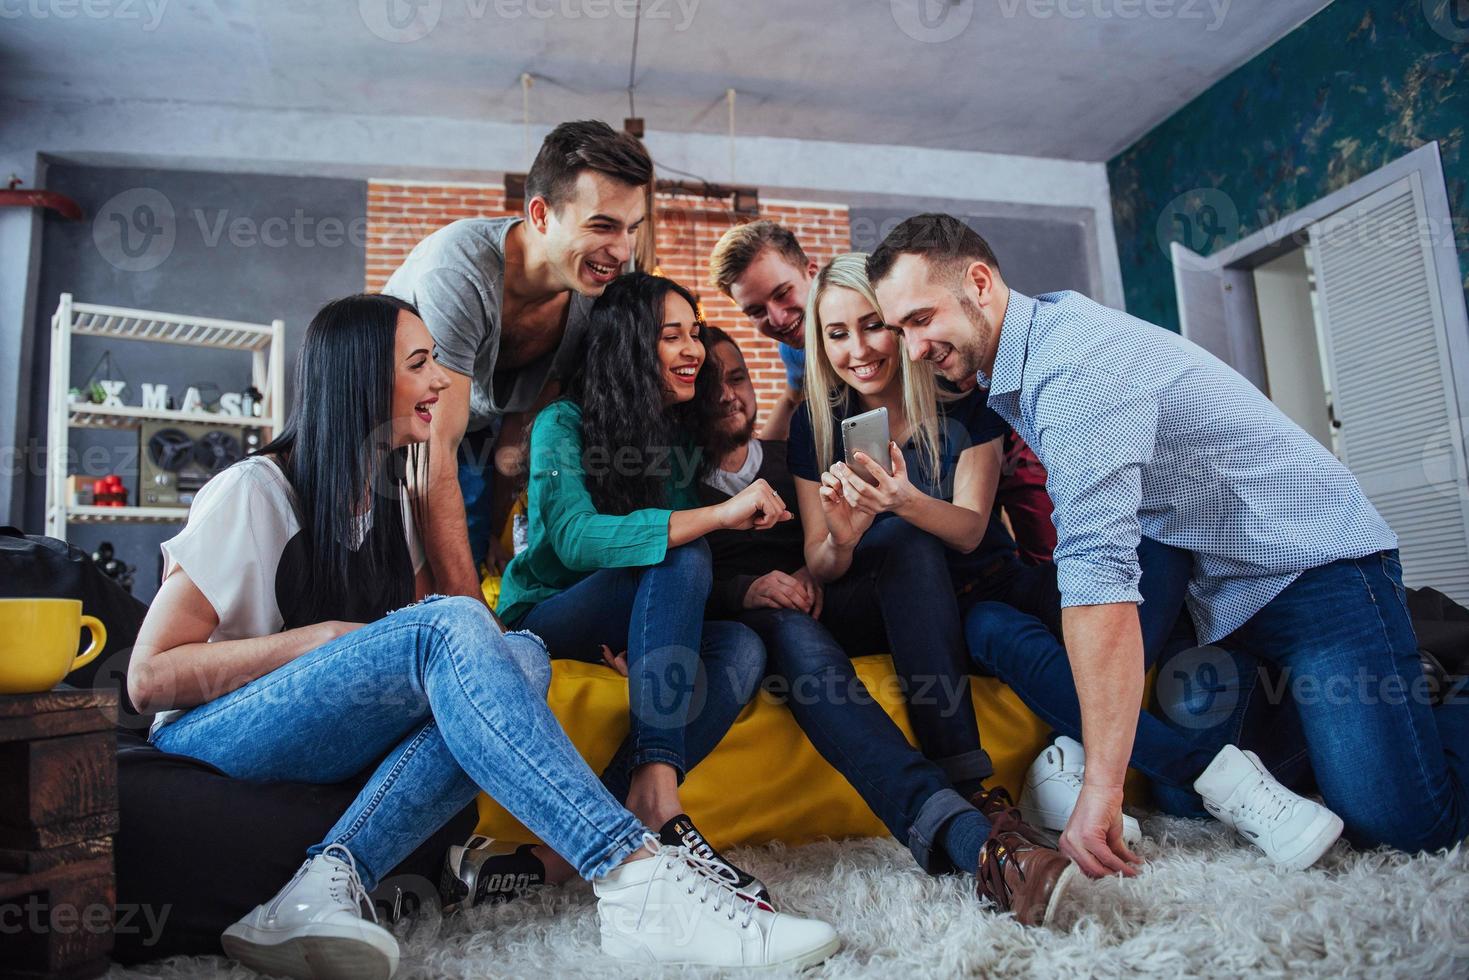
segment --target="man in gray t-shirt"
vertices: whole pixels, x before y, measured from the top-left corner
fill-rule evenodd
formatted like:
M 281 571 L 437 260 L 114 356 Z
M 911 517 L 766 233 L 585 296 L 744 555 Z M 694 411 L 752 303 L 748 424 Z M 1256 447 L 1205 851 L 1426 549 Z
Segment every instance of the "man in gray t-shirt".
M 389 279 L 383 291 L 414 303 L 435 341 L 436 355 L 453 380 L 435 405 L 428 494 L 428 524 L 423 535 L 436 592 L 481 596 L 478 570 L 514 499 L 521 469 L 515 462 L 532 416 L 579 369 L 591 305 L 632 258 L 635 235 L 646 214 L 645 188 L 652 179 L 652 164 L 640 142 L 597 121 L 563 123 L 547 136 L 527 176 L 525 217 L 458 220 L 422 240 Z
M 522 217 L 458 220 L 422 240 L 390 278 L 382 291 L 415 304 L 434 337 L 437 361 L 447 369 L 470 378 L 467 434 L 497 427 L 505 414 L 526 412 L 534 408 L 547 381 L 567 379 L 578 368 L 592 299 L 582 294 L 570 293 L 559 344 L 526 365 L 515 367 L 500 365 L 506 238 Z

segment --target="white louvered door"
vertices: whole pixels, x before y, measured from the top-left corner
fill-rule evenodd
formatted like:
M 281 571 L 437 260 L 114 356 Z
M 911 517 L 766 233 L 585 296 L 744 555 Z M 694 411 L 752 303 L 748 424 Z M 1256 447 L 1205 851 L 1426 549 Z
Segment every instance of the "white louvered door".
M 1398 535 L 1406 585 L 1431 586 L 1469 605 L 1469 496 L 1463 434 L 1441 299 L 1430 255 L 1432 229 L 1426 218 L 1420 177 L 1415 173 L 1309 228 L 1325 351 L 1341 455 L 1383 517 Z

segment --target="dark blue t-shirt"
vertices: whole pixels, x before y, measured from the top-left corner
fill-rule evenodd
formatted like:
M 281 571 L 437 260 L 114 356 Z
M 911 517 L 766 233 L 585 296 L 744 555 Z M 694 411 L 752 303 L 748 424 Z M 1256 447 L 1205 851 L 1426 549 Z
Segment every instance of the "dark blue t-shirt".
M 967 449 L 987 443 L 1008 433 L 1009 428 L 1002 418 L 987 406 L 985 393 L 976 389 L 954 401 L 939 404 L 940 439 L 938 473 L 929 472 L 911 438 L 901 447 L 911 483 L 929 496 L 952 502 L 955 469 L 960 455 Z M 1001 558 L 1016 555 L 1015 543 L 1000 519 L 997 509 L 992 508 L 989 524 L 979 546 L 968 555 L 950 552 L 950 564 L 957 584 L 962 584 Z M 788 466 L 793 477 L 820 482 L 822 469 L 817 459 L 808 406 L 803 402 L 792 419 L 788 445 Z M 849 395 L 846 401 L 834 406 L 832 442 L 837 460 L 843 456 L 840 426 L 842 421 L 853 414 L 860 414 L 855 399 Z M 892 513 L 878 514 L 877 520 L 895 517 Z

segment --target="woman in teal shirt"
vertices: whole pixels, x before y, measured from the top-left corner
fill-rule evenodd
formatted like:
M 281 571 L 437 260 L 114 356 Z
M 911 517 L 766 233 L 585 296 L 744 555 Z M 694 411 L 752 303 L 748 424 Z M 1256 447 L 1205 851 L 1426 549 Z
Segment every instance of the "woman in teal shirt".
M 754 693 L 764 672 L 764 647 L 742 623 L 702 621 L 712 579 L 712 560 L 703 536 L 714 530 L 768 528 L 791 517 L 786 503 L 762 480 L 720 505 L 699 507 L 694 488 L 714 463 L 715 421 L 722 410 L 718 374 L 708 361 L 694 299 L 682 286 L 662 277 L 637 272 L 613 281 L 592 310 L 585 364 L 563 398 L 540 412 L 530 439 L 528 547 L 505 568 L 498 611 L 507 624 L 541 635 L 553 657 L 622 664 L 602 651 L 626 651 L 631 729 L 602 777 L 609 790 L 667 841 L 688 844 L 721 861 L 682 812 L 677 789 L 683 775 L 714 748 Z M 741 889 L 768 901 L 762 884 L 730 865 Z M 561 876 L 550 856 L 539 852 L 552 882 Z

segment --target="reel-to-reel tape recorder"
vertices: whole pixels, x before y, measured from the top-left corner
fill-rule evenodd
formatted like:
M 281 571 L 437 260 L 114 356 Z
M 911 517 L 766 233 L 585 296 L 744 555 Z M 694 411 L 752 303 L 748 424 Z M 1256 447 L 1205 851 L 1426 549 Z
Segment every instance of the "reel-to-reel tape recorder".
M 140 429 L 139 505 L 187 508 L 193 501 L 195 493 L 212 477 L 260 446 L 260 430 L 254 427 L 213 425 L 194 423 L 145 422 Z

